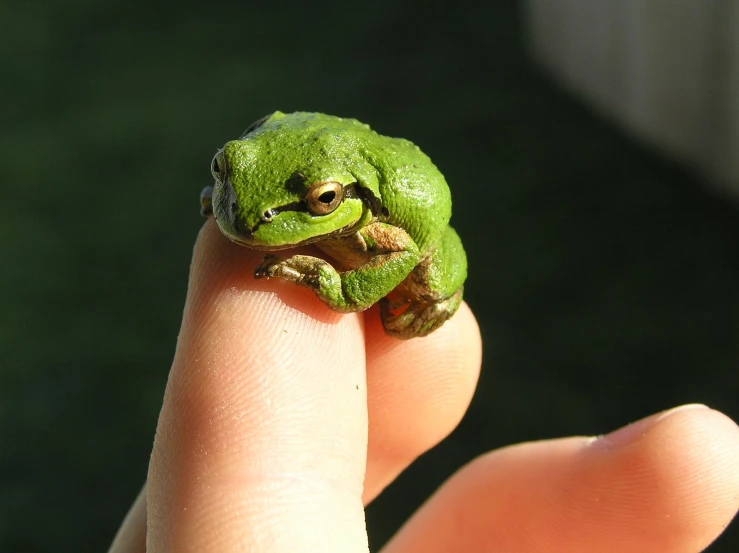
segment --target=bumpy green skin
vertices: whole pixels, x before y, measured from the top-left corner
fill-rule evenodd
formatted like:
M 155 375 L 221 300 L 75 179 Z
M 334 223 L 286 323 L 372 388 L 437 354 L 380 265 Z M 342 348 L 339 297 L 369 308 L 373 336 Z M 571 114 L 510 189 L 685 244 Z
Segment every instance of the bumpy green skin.
M 204 214 L 213 213 L 224 235 L 237 242 L 256 249 L 277 250 L 312 242 L 336 261 L 335 265 L 311 256 L 294 256 L 284 259 L 269 254 L 255 272 L 256 277 L 280 277 L 312 289 L 335 311 L 360 311 L 379 301 L 386 332 L 401 339 L 422 336 L 436 329 L 455 312 L 462 299 L 462 286 L 466 276 L 466 257 L 458 236 L 448 224 L 451 214 L 451 194 L 443 176 L 421 149 L 407 140 L 382 136 L 360 122 L 316 113 L 274 113 L 251 126 L 240 139 L 228 142 L 213 160 L 214 188 L 204 190 L 201 200 Z M 327 184 L 338 195 L 330 206 L 325 202 L 336 195 L 332 192 L 316 200 L 318 192 L 310 192 Z

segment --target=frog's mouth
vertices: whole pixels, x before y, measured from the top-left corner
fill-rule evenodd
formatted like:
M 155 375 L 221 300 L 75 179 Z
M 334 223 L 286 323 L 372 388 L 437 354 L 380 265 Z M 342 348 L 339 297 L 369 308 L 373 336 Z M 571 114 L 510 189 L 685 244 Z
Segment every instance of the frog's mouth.
M 254 236 L 254 232 L 263 221 L 251 228 L 246 227 L 238 214 L 238 204 L 234 189 L 229 179 L 226 179 L 222 182 L 216 181 L 212 194 L 212 213 L 220 229 L 224 235 L 234 242 L 255 249 L 261 249 L 260 245 Z

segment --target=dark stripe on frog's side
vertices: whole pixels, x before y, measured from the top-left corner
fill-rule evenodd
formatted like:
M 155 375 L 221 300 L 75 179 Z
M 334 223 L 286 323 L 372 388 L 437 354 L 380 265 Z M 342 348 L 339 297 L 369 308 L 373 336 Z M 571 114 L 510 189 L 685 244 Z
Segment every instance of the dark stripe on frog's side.
M 369 208 L 373 216 L 376 217 L 382 215 L 382 217 L 388 217 L 389 213 L 386 207 L 384 207 L 380 201 L 369 188 L 361 187 L 355 183 L 350 185 L 355 196 L 362 200 L 365 205 Z

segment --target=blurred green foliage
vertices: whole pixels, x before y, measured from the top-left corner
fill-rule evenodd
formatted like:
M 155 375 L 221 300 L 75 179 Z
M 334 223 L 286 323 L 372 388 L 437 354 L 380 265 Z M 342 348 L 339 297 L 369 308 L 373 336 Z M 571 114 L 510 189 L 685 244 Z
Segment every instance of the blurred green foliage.
M 739 209 L 675 164 L 637 146 L 551 85 L 526 59 L 519 8 L 516 2 L 443 4 L 380 0 L 370 3 L 257 3 L 40 1 L 0 4 L 0 243 L 4 257 L 0 273 L 0 551 L 104 551 L 143 480 L 184 299 L 191 247 L 200 224 L 197 194 L 210 180 L 208 165 L 214 149 L 270 110 L 313 110 L 356 117 L 385 134 L 403 136 L 418 143 L 446 174 L 455 196 L 454 224 L 466 242 L 472 271 L 465 295 L 480 319 L 485 341 L 485 365 L 480 387 L 467 418 L 449 440 L 421 459 L 368 510 L 368 525 L 375 550 L 443 479 L 477 454 L 513 442 L 564 435 L 602 433 L 654 411 L 684 402 L 702 401 L 739 419 L 736 376 L 739 353 Z M 739 535 L 733 527 L 710 551 L 737 551 Z

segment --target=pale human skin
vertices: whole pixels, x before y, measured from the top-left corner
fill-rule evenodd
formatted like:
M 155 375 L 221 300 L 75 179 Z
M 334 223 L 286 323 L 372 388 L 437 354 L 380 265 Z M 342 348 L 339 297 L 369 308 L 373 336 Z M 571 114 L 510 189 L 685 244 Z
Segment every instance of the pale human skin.
M 145 491 L 135 501 L 111 547 L 110 553 L 171 552 L 358 553 L 368 551 L 363 508 L 423 452 L 434 446 L 458 424 L 473 395 L 480 365 L 480 336 L 472 313 L 465 305 L 440 329 L 427 337 L 402 342 L 384 334 L 376 311 L 342 314 L 331 311 L 311 291 L 277 280 L 253 280 L 253 271 L 263 254 L 230 243 L 209 220 L 196 243 L 184 318 L 159 420 Z M 698 553 L 718 536 L 739 509 L 739 429 L 727 416 L 704 407 L 693 406 L 655 415 L 599 439 L 575 437 L 516 445 L 488 453 L 459 469 L 418 511 L 385 547 L 383 553 L 499 552 Z

